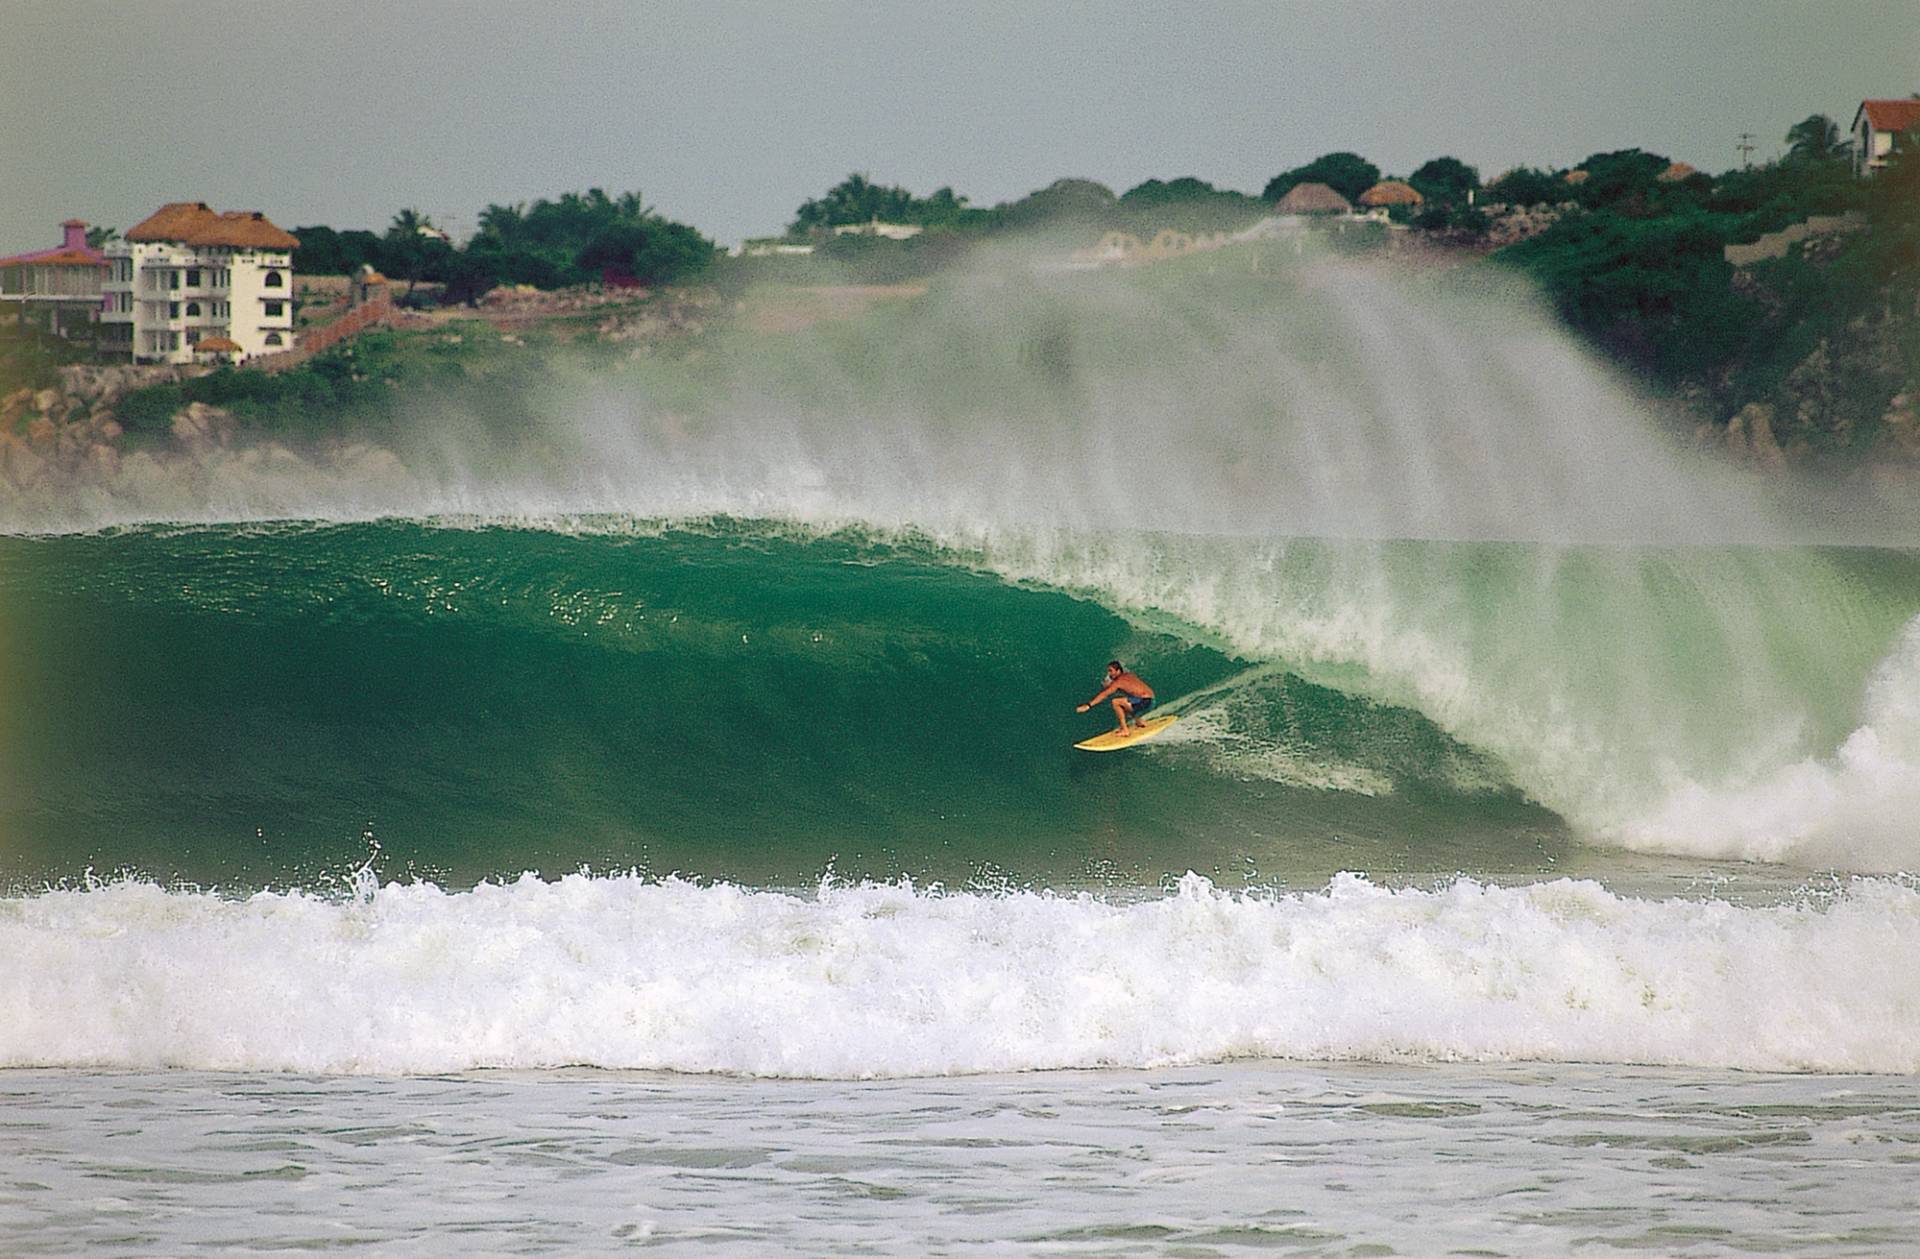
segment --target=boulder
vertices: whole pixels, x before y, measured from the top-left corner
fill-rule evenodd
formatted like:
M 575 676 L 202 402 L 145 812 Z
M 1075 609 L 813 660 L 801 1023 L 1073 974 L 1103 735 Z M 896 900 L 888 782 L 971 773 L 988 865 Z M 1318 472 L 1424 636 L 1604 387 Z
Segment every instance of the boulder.
M 44 414 L 51 410 L 61 397 L 60 391 L 49 388 L 38 391 L 33 396 L 33 409 Z

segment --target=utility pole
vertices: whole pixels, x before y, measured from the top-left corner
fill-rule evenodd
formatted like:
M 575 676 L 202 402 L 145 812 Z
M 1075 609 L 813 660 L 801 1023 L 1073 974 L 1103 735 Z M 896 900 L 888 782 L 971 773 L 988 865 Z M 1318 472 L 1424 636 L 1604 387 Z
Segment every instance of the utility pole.
M 1738 136 L 1739 142 L 1736 146 L 1736 150 L 1742 155 L 1743 167 L 1751 167 L 1750 157 L 1756 146 L 1752 142 L 1754 138 L 1753 133 L 1743 132 Z

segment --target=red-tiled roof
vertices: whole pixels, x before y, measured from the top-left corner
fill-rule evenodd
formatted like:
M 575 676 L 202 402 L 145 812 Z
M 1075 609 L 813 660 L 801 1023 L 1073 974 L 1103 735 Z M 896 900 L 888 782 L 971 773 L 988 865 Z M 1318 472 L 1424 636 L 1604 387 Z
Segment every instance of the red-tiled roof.
M 84 252 L 55 249 L 0 258 L 0 267 L 20 265 L 54 265 L 107 267 L 107 263 L 102 257 Z
M 196 351 L 204 351 L 226 353 L 234 352 L 242 349 L 239 345 L 227 337 L 218 334 L 202 338 L 194 347 Z
M 214 245 L 240 248 L 290 250 L 300 246 L 297 238 L 274 225 L 258 211 L 215 212 L 203 202 L 168 203 L 124 234 L 126 240 L 136 242 L 169 241 L 195 245 Z
M 1864 100 L 1856 116 L 1856 125 L 1860 113 L 1864 113 L 1873 129 L 1882 132 L 1899 132 L 1920 127 L 1920 99 L 1891 99 L 1887 100 Z

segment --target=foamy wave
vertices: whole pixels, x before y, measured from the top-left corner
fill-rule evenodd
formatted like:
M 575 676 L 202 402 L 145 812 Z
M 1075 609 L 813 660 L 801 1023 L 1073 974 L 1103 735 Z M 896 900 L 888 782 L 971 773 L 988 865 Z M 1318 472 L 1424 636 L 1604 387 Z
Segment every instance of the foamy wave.
M 1346 875 L 1315 894 L 1231 894 L 1192 874 L 1167 896 L 1131 905 L 1050 893 L 930 894 L 902 886 L 825 887 L 809 896 L 627 877 L 521 881 L 452 894 L 429 885 L 369 887 L 352 900 L 264 892 L 242 901 L 130 882 L 0 901 L 0 1066 L 145 1067 L 391 1074 L 564 1065 L 838 1078 L 1173 1064 L 1233 1058 L 1609 1061 L 1755 1069 L 1920 1072 L 1920 971 L 1859 963 L 1920 950 L 1920 892 L 1899 882 L 1859 880 L 1826 903 L 1750 908 L 1719 902 L 1626 899 L 1589 882 L 1390 891 Z
M 1790 860 L 1859 869 L 1920 870 L 1920 619 L 1913 621 L 1869 684 L 1860 723 L 1831 757 L 1803 759 L 1767 776 L 1759 785 L 1716 789 L 1690 784 L 1675 792 L 1655 814 L 1621 830 L 1621 837 L 1636 847 L 1717 855 L 1732 852 L 1757 860 Z

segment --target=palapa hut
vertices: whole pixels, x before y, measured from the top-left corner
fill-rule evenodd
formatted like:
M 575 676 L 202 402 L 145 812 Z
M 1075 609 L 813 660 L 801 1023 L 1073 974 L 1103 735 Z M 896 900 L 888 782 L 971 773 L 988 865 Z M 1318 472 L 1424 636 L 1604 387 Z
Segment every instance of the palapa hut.
M 1351 212 L 1352 206 L 1344 196 L 1326 184 L 1317 182 L 1296 184 L 1276 204 L 1276 211 L 1283 214 L 1343 214 Z
M 1659 174 L 1656 178 L 1659 182 L 1668 183 L 1679 183 L 1698 173 L 1696 168 L 1689 164 L 1681 161 L 1675 161 Z
M 216 333 L 201 338 L 193 345 L 193 353 L 196 361 L 234 363 L 242 351 L 242 347 L 227 336 Z
M 1369 208 L 1390 208 L 1396 206 L 1418 207 L 1423 204 L 1424 198 L 1421 193 L 1409 184 L 1400 180 L 1386 180 L 1376 183 L 1360 195 L 1359 205 Z

